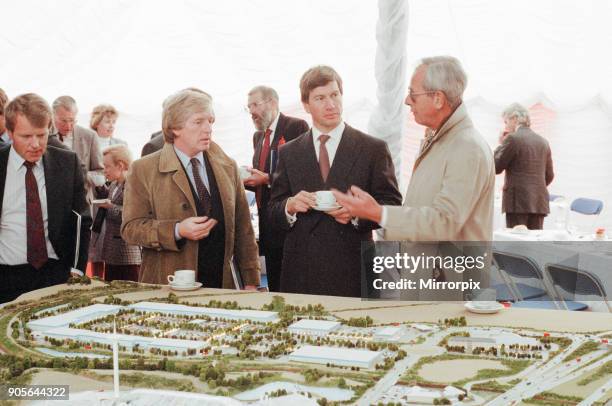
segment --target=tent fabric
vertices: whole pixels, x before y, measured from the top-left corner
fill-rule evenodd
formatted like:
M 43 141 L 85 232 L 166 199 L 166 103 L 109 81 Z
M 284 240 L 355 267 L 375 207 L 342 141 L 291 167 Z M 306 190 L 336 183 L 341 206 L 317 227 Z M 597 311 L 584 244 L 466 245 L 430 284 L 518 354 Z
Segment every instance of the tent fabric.
M 461 60 L 470 80 L 464 99 L 477 127 L 494 149 L 501 126 L 500 112 L 511 102 L 522 102 L 534 115 L 534 129 L 550 141 L 557 176 L 549 191 L 566 196 L 596 198 L 606 202 L 598 224 L 612 230 L 612 160 L 612 81 L 609 46 L 612 41 L 612 3 L 593 0 L 490 1 L 482 0 L 379 1 L 315 0 L 305 2 L 273 0 L 185 0 L 167 1 L 121 0 L 61 1 L 23 0 L 3 6 L 3 28 L 0 33 L 0 86 L 12 97 L 32 90 L 51 101 L 61 94 L 71 94 L 80 105 L 79 122 L 85 125 L 95 104 L 111 103 L 121 111 L 115 136 L 127 140 L 135 156 L 152 133 L 160 128 L 163 99 L 180 88 L 197 86 L 213 95 L 217 118 L 213 138 L 242 165 L 250 163 L 253 127 L 249 117 L 243 110 L 249 88 L 266 83 L 279 91 L 281 110 L 308 119 L 301 105 L 298 84 L 303 71 L 316 64 L 330 64 L 344 79 L 344 118 L 352 125 L 389 141 L 404 189 L 424 129 L 416 124 L 402 101 L 412 71 L 419 58 L 440 54 L 452 54 Z

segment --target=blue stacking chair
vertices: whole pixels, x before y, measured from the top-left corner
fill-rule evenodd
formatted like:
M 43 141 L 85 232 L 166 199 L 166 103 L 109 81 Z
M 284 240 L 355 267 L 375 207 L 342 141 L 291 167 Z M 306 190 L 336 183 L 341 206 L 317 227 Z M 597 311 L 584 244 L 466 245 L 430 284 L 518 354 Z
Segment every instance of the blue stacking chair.
M 589 308 L 587 304 L 569 300 L 561 295 L 558 286 L 575 297 L 577 295 L 594 295 L 600 297 L 606 305 L 608 311 L 612 313 L 612 309 L 609 302 L 603 285 L 597 276 L 587 271 L 573 267 L 557 264 L 546 264 L 545 270 L 551 281 L 556 295 L 568 310 L 585 310 Z
M 585 198 L 576 198 L 572 203 L 570 208 L 572 211 L 586 215 L 599 215 L 603 208 L 603 202 L 600 200 Z

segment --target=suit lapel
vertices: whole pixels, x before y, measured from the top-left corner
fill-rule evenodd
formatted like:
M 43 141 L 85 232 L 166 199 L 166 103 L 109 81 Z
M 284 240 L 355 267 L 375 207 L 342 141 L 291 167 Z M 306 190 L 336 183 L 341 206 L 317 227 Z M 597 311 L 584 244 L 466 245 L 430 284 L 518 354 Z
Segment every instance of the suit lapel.
M 173 144 L 166 143 L 163 148 L 160 156 L 159 167 L 159 171 L 163 173 L 173 172 L 172 179 L 188 201 L 193 210 L 194 214 L 196 211 L 196 205 L 190 186 L 189 180 L 186 173 L 186 169 L 182 167 L 181 163 L 173 148 Z
M 351 172 L 353 166 L 359 155 L 361 144 L 355 141 L 354 138 L 353 130 L 350 126 L 346 125 L 332 163 L 328 177 L 325 184 L 329 187 L 334 187 L 344 191 L 349 187 L 347 179 Z
M 304 190 L 314 192 L 325 188 L 323 180 L 321 176 L 319 165 L 315 152 L 313 138 L 311 129 L 305 136 L 300 138 L 294 142 L 299 142 L 301 147 L 299 153 L 295 156 L 290 157 L 290 159 L 296 161 L 295 167 L 300 171 L 299 176 L 302 178 L 300 184 L 302 184 Z
M 0 149 L 0 216 L 1 218 L 2 210 L 4 193 L 6 180 L 7 171 L 8 159 L 10 148 L 3 145 Z
M 225 228 L 225 235 L 227 236 L 232 234 L 233 225 L 235 217 L 234 213 L 236 202 L 232 205 L 228 203 L 235 200 L 235 191 L 232 186 L 236 182 L 228 176 L 233 170 L 231 163 L 224 159 L 215 152 L 218 147 L 211 145 L 211 149 L 206 152 L 211 167 L 213 171 L 222 204 Z
M 263 132 L 261 131 L 257 131 L 254 136 L 255 136 L 255 149 L 254 153 L 252 167 L 258 169 L 259 162 L 259 158 L 261 153 L 263 142 Z
M 285 116 L 281 113 L 279 113 L 279 117 L 276 128 L 275 127 L 273 140 L 271 140 L 271 150 L 277 150 L 280 139 L 284 136 L 286 124 L 286 116 Z
M 62 169 L 61 164 L 61 160 L 51 158 L 51 153 L 48 148 L 43 157 L 43 165 L 45 177 L 45 190 L 47 198 L 47 206 L 48 222 L 49 238 L 52 242 L 56 239 L 50 235 L 56 230 L 61 230 L 63 220 L 61 217 L 64 210 L 62 210 L 66 203 L 61 199 L 66 196 L 71 196 L 65 189 L 65 184 L 72 184 L 72 179 L 67 183 L 65 176 L 59 176 L 65 173 Z M 70 203 L 67 207 L 73 207 Z

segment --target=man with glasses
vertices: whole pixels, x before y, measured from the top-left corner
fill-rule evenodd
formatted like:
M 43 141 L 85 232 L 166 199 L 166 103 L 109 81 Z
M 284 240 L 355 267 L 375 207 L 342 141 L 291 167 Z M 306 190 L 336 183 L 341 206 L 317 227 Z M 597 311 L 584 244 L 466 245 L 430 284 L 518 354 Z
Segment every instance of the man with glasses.
M 283 248 L 285 237 L 285 232 L 273 232 L 268 222 L 268 203 L 270 199 L 270 192 L 271 176 L 277 164 L 279 146 L 294 139 L 308 131 L 308 124 L 304 120 L 284 115 L 279 110 L 279 100 L 277 92 L 272 88 L 265 86 L 256 86 L 249 92 L 246 110 L 251 116 L 254 125 L 257 131 L 253 134 L 253 143 L 254 151 L 251 175 L 243 181 L 245 186 L 255 191 L 259 217 L 259 240 L 260 252 L 265 256 L 266 264 L 266 272 L 269 290 L 275 292 L 279 291 Z
M 60 96 L 52 103 L 54 127 L 50 139 L 56 138 L 63 144 L 76 153 L 80 161 L 83 173 L 86 181 L 87 202 L 91 202 L 93 198 L 93 187 L 104 185 L 104 180 L 102 160 L 102 155 L 98 144 L 96 132 L 80 126 L 76 124 L 77 121 L 76 116 L 78 112 L 76 101 L 70 96 Z
M 338 203 L 347 208 L 353 216 L 378 222 L 385 230 L 385 237 L 390 240 L 427 241 L 491 241 L 492 234 L 495 169 L 492 151 L 487 143 L 474 127 L 461 97 L 467 84 L 467 77 L 456 57 L 438 56 L 423 59 L 413 74 L 405 104 L 410 106 L 416 122 L 428 128 L 415 162 L 403 205 L 399 207 L 380 205 L 366 192 L 354 185 L 347 194 L 335 192 Z

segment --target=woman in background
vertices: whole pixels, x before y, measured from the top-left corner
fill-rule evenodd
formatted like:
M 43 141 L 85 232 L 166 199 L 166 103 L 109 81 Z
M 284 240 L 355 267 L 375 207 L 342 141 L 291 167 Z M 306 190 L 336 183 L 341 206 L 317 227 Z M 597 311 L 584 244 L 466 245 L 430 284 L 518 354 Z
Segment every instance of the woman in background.
M 112 105 L 102 104 L 94 108 L 91 115 L 90 126 L 97 133 L 100 150 L 112 145 L 121 144 L 127 145 L 126 141 L 113 137 L 116 123 L 118 116 L 118 112 Z
M 104 279 L 108 281 L 117 280 L 115 279 L 137 281 L 141 262 L 141 254 L 140 247 L 126 244 L 120 235 L 120 230 L 122 219 L 124 186 L 125 178 L 132 160 L 127 146 L 118 143 L 103 150 L 104 175 L 110 182 L 108 198 L 98 206 L 106 210 L 104 229 L 100 236 L 101 246 L 100 258 L 104 263 Z
M 91 115 L 90 124 L 90 128 L 96 132 L 100 151 L 112 145 L 116 145 L 120 144 L 127 145 L 125 141 L 113 137 L 116 123 L 118 116 L 118 111 L 111 105 L 105 104 L 101 104 L 93 108 Z M 104 264 L 101 258 L 101 248 L 104 223 L 105 210 L 99 210 L 99 205 L 94 204 L 92 213 L 94 220 L 89 250 L 89 260 L 91 264 L 92 275 L 104 279 Z M 94 199 L 99 200 L 108 198 L 108 189 L 110 182 L 106 182 L 104 185 L 95 187 L 94 192 Z

